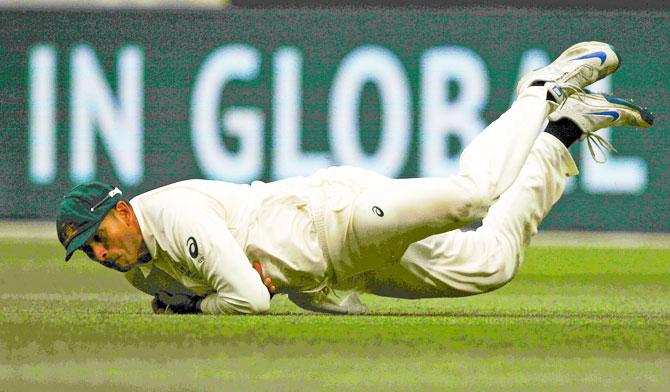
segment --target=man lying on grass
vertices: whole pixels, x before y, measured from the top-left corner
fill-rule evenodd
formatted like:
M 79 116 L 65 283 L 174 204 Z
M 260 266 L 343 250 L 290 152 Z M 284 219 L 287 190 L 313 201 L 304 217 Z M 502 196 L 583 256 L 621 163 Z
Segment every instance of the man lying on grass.
M 360 313 L 366 309 L 354 293 L 363 292 L 402 298 L 450 297 L 478 294 L 499 288 L 515 277 L 523 258 L 523 250 L 541 222 L 562 194 L 567 177 L 578 173 L 567 147 L 581 138 L 611 148 L 595 131 L 610 126 L 650 126 L 654 119 L 645 109 L 619 98 L 583 91 L 585 87 L 619 69 L 619 57 L 608 44 L 587 41 L 570 47 L 552 64 L 527 74 L 517 85 L 517 99 L 510 109 L 477 136 L 461 155 L 459 174 L 448 178 L 391 179 L 368 171 L 347 167 L 331 167 L 311 176 L 247 185 L 193 179 L 165 186 L 126 200 L 118 188 L 96 182 L 78 185 L 65 196 L 58 209 L 57 230 L 68 260 L 78 248 L 100 264 L 125 273 L 130 283 L 154 296 L 153 307 L 156 312 L 190 313 L 267 313 L 272 294 L 283 293 L 304 309 L 336 313 Z M 482 226 L 473 232 L 460 229 L 482 218 Z M 331 289 L 353 292 L 342 298 L 331 294 Z M 544 132 L 539 132 L 546 119 L 550 120 Z

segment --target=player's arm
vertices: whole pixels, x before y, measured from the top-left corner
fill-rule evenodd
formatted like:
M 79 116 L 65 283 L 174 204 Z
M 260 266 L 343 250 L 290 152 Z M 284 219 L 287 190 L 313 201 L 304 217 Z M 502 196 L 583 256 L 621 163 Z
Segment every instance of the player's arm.
M 188 265 L 195 270 L 215 291 L 196 303 L 199 311 L 210 314 L 251 314 L 268 312 L 270 304 L 270 296 L 261 279 L 228 229 L 227 223 L 215 213 L 200 209 L 184 208 L 180 213 L 175 238 L 180 253 Z
M 300 307 L 306 310 L 317 312 L 333 314 L 361 314 L 367 312 L 367 306 L 361 302 L 357 294 L 353 292 L 347 295 L 343 298 L 339 298 L 330 290 L 326 289 L 318 292 L 309 293 L 299 292 L 289 292 L 288 295 L 290 300 Z M 276 288 L 272 282 L 271 278 L 264 274 L 261 264 L 254 261 L 253 267 L 261 278 L 271 296 L 276 292 Z

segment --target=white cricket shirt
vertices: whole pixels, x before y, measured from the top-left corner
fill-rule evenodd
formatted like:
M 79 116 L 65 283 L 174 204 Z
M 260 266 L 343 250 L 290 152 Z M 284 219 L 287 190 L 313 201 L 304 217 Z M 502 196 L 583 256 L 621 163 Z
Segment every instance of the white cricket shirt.
M 270 183 L 255 182 L 250 185 L 233 184 L 219 181 L 197 180 L 184 181 L 162 187 L 137 196 L 130 201 L 138 220 L 144 240 L 152 256 L 152 261 L 138 267 L 146 277 L 153 268 L 159 268 L 189 289 L 200 295 L 206 296 L 201 305 L 203 313 L 257 313 L 269 310 L 269 292 L 252 266 L 253 261 L 260 262 L 266 275 L 270 277 L 279 291 L 310 292 L 322 289 L 327 283 L 332 273 L 320 247 L 310 208 L 310 201 L 317 197 L 316 189 L 308 185 L 305 178 L 298 177 Z

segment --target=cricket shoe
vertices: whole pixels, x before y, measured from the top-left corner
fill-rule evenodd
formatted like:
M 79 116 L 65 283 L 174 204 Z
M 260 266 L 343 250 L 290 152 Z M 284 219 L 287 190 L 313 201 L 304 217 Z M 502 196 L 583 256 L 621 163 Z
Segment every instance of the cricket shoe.
M 530 72 L 521 78 L 516 87 L 517 96 L 529 86 L 542 82 L 557 105 L 552 105 L 554 109 L 565 101 L 568 96 L 580 91 L 585 87 L 603 78 L 616 71 L 620 65 L 620 57 L 609 44 L 594 41 L 578 43 L 565 50 L 555 61 L 548 65 Z
M 616 126 L 629 126 L 647 128 L 652 126 L 655 116 L 647 109 L 636 104 L 631 100 L 627 100 L 606 94 L 598 93 L 592 93 L 587 90 L 569 96 L 562 105 L 548 116 L 549 121 L 557 121 L 561 119 L 568 119 L 577 125 L 582 132 L 580 140 L 586 139 L 592 157 L 598 162 L 604 162 L 604 160 L 599 160 L 595 151 L 594 146 L 599 149 L 601 153 L 605 154 L 605 150 L 612 151 L 617 151 L 606 139 L 594 132 L 600 129 Z

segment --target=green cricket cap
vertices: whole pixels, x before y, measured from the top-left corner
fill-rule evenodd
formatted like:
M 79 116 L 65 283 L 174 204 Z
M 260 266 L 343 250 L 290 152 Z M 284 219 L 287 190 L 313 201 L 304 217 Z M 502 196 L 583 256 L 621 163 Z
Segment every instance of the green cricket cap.
M 85 244 L 95 233 L 101 222 L 110 210 L 114 208 L 117 202 L 122 199 L 122 192 L 114 186 L 98 182 L 89 182 L 75 187 L 66 194 L 58 207 L 56 223 L 56 227 L 59 240 L 66 250 L 65 262 L 69 260 L 74 252 Z

